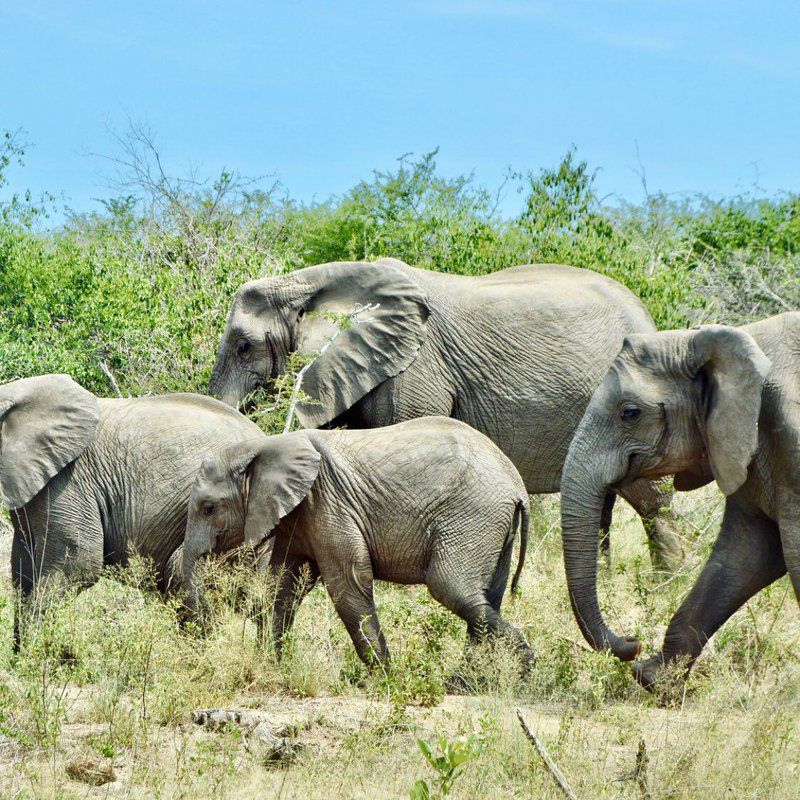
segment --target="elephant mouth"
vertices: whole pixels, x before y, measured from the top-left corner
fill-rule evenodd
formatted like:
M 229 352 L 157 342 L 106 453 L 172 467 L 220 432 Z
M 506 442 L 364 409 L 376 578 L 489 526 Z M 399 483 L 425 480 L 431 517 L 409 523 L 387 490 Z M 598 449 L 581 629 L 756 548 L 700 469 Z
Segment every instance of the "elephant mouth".
M 608 488 L 613 491 L 618 492 L 627 487 L 636 480 L 642 476 L 642 466 L 647 456 L 642 452 L 634 451 L 627 456 L 627 462 L 622 475 L 619 479 L 609 485 Z

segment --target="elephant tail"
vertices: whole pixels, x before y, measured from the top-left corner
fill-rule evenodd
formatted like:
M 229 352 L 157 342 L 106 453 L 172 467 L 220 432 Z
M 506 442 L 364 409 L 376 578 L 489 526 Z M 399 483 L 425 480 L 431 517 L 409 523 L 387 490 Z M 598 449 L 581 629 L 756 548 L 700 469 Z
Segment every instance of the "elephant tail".
M 520 543 L 519 556 L 516 570 L 512 580 L 511 587 L 512 594 L 516 594 L 518 590 L 518 584 L 525 560 L 527 548 L 530 523 L 530 513 L 527 498 L 518 502 L 515 511 L 512 522 L 511 537 L 512 547 L 518 526 L 520 533 Z

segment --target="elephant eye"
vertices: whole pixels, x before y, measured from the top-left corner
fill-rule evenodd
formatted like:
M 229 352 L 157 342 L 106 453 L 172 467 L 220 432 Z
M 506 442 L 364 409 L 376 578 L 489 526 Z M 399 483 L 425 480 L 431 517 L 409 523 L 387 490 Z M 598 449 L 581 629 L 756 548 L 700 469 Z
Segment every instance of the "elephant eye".
M 208 503 L 203 506 L 202 511 L 203 515 L 207 517 L 212 516 L 216 510 L 216 506 L 212 503 Z
M 252 348 L 252 344 L 246 339 L 239 339 L 237 346 L 237 354 L 240 356 L 246 356 L 250 352 Z
M 298 312 L 298 319 L 300 319 L 304 316 L 305 312 L 305 308 L 301 307 Z
M 628 422 L 636 419 L 641 415 L 641 411 L 638 407 L 634 406 L 627 406 L 620 412 L 620 418 L 624 421 Z

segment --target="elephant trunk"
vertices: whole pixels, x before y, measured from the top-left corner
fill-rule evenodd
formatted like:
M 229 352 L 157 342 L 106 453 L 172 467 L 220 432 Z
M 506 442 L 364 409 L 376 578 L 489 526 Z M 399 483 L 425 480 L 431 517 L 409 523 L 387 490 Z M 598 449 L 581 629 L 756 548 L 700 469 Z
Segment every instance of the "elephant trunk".
M 595 649 L 607 649 L 620 659 L 625 661 L 634 660 L 642 647 L 635 637 L 619 637 L 608 628 L 599 606 L 597 592 L 597 567 L 599 536 L 602 513 L 606 497 L 618 476 L 603 476 L 603 470 L 596 467 L 597 458 L 590 455 L 591 449 L 586 446 L 586 439 L 579 428 L 568 455 L 563 471 L 561 489 L 563 551 L 568 589 L 573 613 L 586 640 Z
M 213 369 L 209 384 L 209 395 L 217 397 L 223 402 L 237 409 L 242 398 L 239 395 L 238 386 L 235 385 L 236 381 L 231 380 L 231 370 L 229 362 L 229 357 L 224 350 L 225 342 L 223 341 L 220 346 L 217 359 Z
M 201 523 L 202 534 L 198 534 L 190 520 L 183 548 L 183 561 L 182 565 L 183 587 L 185 591 L 185 603 L 189 618 L 200 621 L 205 615 L 207 604 L 201 585 L 197 578 L 197 573 L 201 560 L 212 550 L 213 542 L 211 537 L 205 530 Z
M 202 616 L 202 612 L 205 607 L 205 599 L 201 587 L 196 579 L 196 573 L 198 558 L 195 554 L 184 553 L 183 576 L 183 584 L 185 592 L 185 604 L 188 618 L 194 621 L 199 620 Z

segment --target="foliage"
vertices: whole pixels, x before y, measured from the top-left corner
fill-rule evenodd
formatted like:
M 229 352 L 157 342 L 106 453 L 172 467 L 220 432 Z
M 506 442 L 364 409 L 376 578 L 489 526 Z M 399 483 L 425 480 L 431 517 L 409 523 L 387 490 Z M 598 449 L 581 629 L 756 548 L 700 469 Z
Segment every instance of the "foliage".
M 676 327 L 714 319 L 739 321 L 797 306 L 800 199 L 792 195 L 769 200 L 746 195 L 721 202 L 702 197 L 679 200 L 649 194 L 641 205 L 602 202 L 595 192 L 594 174 L 572 149 L 554 169 L 512 174 L 496 194 L 476 185 L 471 175 L 446 178 L 437 171 L 436 150 L 419 158 L 403 157 L 395 170 L 378 172 L 342 196 L 310 204 L 296 204 L 277 184 L 251 181 L 225 171 L 212 182 L 168 177 L 148 131 L 137 127 L 118 139 L 119 195 L 104 201 L 100 212 L 71 216 L 61 228 L 43 230 L 44 208 L 17 194 L 0 205 L 0 380 L 47 372 L 68 372 L 98 395 L 112 393 L 111 374 L 124 394 L 204 389 L 232 292 L 245 280 L 324 261 L 394 256 L 419 266 L 462 274 L 481 274 L 520 263 L 556 261 L 592 268 L 623 282 L 642 298 L 660 327 Z M 17 136 L 7 133 L 0 148 L 0 181 L 8 181 L 25 154 Z M 514 186 L 522 196 L 522 213 L 508 220 L 497 211 L 500 195 Z
M 483 740 L 474 734 L 450 739 L 440 734 L 437 738 L 439 753 L 435 753 L 431 745 L 423 739 L 418 739 L 417 743 L 425 759 L 435 772 L 435 785 L 438 791 L 434 792 L 425 780 L 417 781 L 410 794 L 411 800 L 438 800 L 450 794 L 454 783 L 467 763 L 479 757 L 483 749 Z

